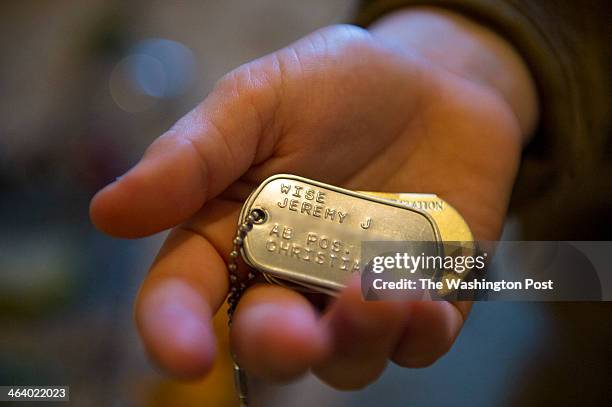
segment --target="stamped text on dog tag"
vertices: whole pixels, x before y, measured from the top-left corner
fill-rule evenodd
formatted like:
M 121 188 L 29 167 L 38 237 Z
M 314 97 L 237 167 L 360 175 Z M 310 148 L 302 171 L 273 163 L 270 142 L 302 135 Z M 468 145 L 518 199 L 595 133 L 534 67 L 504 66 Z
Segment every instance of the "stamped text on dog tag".
M 286 280 L 309 287 L 318 287 L 322 291 L 334 291 L 343 288 L 352 275 L 361 271 L 361 242 L 368 241 L 440 241 L 440 233 L 433 218 L 427 212 L 368 194 L 351 191 L 292 175 L 276 175 L 267 179 L 252 193 L 243 207 L 240 217 L 241 221 L 255 210 L 262 215 L 245 238 L 242 248 L 242 256 L 248 264 L 275 279 Z

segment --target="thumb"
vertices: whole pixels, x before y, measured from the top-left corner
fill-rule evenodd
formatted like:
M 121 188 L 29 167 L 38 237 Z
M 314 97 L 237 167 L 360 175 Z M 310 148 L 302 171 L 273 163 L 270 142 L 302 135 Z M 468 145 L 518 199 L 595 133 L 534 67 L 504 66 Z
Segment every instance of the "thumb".
M 191 216 L 208 200 L 216 196 L 247 171 L 251 165 L 266 158 L 272 153 L 274 136 L 269 134 L 264 137 L 263 131 L 271 121 L 277 106 L 275 84 L 265 76 L 269 56 L 238 68 L 222 78 L 208 97 L 150 146 L 139 163 L 124 175 L 97 193 L 92 200 L 90 207 L 91 219 L 98 228 L 111 235 L 130 238 L 146 236 L 177 225 Z

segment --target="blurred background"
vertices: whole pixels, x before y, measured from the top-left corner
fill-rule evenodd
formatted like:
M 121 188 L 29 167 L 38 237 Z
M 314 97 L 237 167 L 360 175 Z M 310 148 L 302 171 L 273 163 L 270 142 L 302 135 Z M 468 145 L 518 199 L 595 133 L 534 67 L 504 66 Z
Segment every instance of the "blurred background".
M 88 202 L 94 192 L 135 164 L 146 146 L 203 98 L 223 74 L 241 64 L 283 46 L 317 28 L 332 23 L 350 21 L 356 6 L 349 0 L 310 0 L 138 1 L 66 0 L 42 1 L 21 0 L 0 3 L 0 171 L 0 385 L 71 385 L 71 404 L 82 406 L 213 406 L 235 405 L 230 372 L 221 365 L 210 378 L 198 383 L 181 384 L 164 377 L 146 360 L 132 323 L 132 300 L 163 235 L 137 241 L 113 240 L 95 231 L 88 220 Z M 477 305 L 453 351 L 432 368 L 405 371 L 391 366 L 377 383 L 360 392 L 338 393 L 309 375 L 294 385 L 282 386 L 253 383 L 254 405 L 287 406 L 525 405 L 544 400 L 560 405 L 610 400 L 611 322 L 603 305 L 593 315 L 584 305 L 559 305 L 492 303 Z

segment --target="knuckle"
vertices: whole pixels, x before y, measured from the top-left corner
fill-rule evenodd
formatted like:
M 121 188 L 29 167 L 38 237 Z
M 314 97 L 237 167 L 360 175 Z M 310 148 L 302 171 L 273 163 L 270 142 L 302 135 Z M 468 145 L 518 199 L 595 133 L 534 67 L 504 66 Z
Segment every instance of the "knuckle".
M 329 43 L 335 42 L 343 46 L 353 46 L 371 40 L 372 37 L 369 31 L 358 26 L 347 24 L 338 24 L 320 28 L 315 33 L 320 39 Z
M 250 63 L 247 63 L 236 68 L 227 73 L 220 78 L 215 85 L 214 90 L 235 96 L 247 96 L 254 89 L 253 85 L 257 75 Z
M 358 53 L 364 57 L 375 52 L 379 48 L 368 31 L 356 26 L 345 24 L 336 25 L 325 27 L 314 32 L 309 38 L 313 50 L 326 56 L 331 57 L 336 60 L 343 60 Z
M 278 102 L 279 94 L 279 87 L 282 83 L 281 71 L 279 73 L 276 52 L 264 58 L 247 63 L 238 67 L 224 75 L 216 84 L 213 92 L 218 92 L 226 95 L 236 102 L 246 104 L 257 109 L 275 106 Z

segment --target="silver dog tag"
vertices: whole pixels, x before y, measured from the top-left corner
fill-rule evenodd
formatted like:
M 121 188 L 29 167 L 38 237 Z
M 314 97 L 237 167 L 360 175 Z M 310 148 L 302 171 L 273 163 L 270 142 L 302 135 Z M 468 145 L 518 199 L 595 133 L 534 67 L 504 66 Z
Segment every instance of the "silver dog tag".
M 432 216 L 426 212 L 398 202 L 344 189 L 292 175 L 276 175 L 264 181 L 250 196 L 243 207 L 240 217 L 241 221 L 253 211 L 259 211 L 262 215 L 245 238 L 242 248 L 243 259 L 252 267 L 264 273 L 272 282 L 279 283 L 285 281 L 323 292 L 332 293 L 343 288 L 352 276 L 361 270 L 361 242 L 368 241 L 440 241 L 440 233 Z

